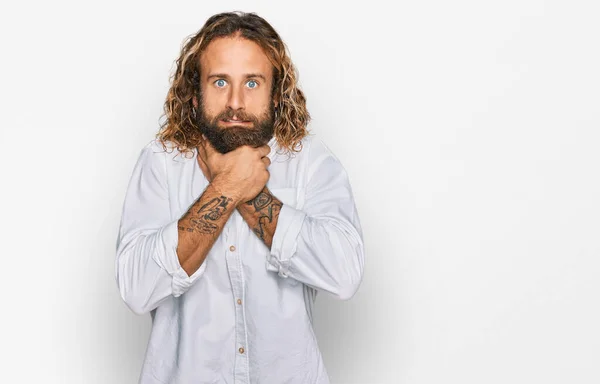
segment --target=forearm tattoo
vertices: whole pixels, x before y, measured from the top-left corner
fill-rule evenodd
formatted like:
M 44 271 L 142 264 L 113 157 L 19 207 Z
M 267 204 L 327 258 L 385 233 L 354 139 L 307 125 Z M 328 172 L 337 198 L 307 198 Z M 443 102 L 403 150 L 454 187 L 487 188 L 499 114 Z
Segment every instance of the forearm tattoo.
M 214 198 L 197 210 L 193 208 L 188 211 L 181 222 L 186 222 L 187 226 L 180 225 L 178 230 L 190 232 L 194 232 L 194 231 L 206 234 L 215 234 L 219 229 L 217 222 L 222 216 L 232 201 L 232 199 L 224 196 Z
M 245 203 L 247 205 L 252 206 L 258 215 L 257 225 L 252 228 L 254 232 L 261 240 L 265 241 L 265 228 L 270 224 L 278 217 L 282 204 L 279 200 L 275 198 L 267 191 L 262 191 L 256 198 Z

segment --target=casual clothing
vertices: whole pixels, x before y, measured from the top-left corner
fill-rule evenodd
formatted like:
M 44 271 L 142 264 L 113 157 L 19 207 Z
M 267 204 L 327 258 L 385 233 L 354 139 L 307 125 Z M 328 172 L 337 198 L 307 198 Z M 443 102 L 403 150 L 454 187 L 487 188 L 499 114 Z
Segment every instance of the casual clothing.
M 313 303 L 319 290 L 343 300 L 351 298 L 362 281 L 364 258 L 362 232 L 347 174 L 338 160 L 317 137 L 310 135 L 302 140 L 303 148 L 300 153 L 284 154 L 274 138 L 268 143 L 271 148 L 268 188 L 283 203 L 270 250 L 249 227 L 237 210 L 233 212 L 200 268 L 189 277 L 180 265 L 176 252 L 178 241 L 178 221 L 202 194 L 208 183 L 197 162 L 196 153 L 186 156 L 175 148 L 166 152 L 156 138 L 144 147 L 134 168 L 125 197 L 117 242 L 116 277 L 122 298 L 135 314 L 151 313 L 152 328 L 140 379 L 140 384 L 193 383 L 321 384 L 330 383 L 312 327 Z

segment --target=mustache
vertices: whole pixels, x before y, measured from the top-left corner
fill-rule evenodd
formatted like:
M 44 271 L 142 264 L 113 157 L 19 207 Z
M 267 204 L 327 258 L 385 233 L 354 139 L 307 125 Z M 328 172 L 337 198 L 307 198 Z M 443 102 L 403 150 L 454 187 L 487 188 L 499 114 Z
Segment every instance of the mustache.
M 235 111 L 232 109 L 226 109 L 218 114 L 218 115 L 214 117 L 213 121 L 215 122 L 221 120 L 231 120 L 235 116 L 238 120 L 254 122 L 255 126 L 258 122 L 258 118 L 251 114 L 247 113 L 242 110 Z

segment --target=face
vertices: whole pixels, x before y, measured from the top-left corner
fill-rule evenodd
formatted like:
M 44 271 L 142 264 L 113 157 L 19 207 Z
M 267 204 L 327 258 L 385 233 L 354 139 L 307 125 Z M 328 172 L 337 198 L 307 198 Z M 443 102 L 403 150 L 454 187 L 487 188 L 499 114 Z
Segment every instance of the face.
M 216 150 L 222 153 L 226 153 L 242 145 L 259 146 L 267 144 L 273 135 L 274 107 L 271 90 L 272 86 L 272 65 L 259 45 L 246 39 L 235 37 L 217 38 L 211 42 L 201 56 L 200 61 L 201 76 L 199 97 L 193 99 L 196 110 L 196 121 L 198 128 L 207 138 Z

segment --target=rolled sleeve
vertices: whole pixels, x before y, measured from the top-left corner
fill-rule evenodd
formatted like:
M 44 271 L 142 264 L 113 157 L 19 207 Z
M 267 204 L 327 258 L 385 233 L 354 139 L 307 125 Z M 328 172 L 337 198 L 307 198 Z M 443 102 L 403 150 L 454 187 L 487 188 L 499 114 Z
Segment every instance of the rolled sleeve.
M 172 276 L 172 296 L 177 297 L 186 292 L 204 272 L 206 268 L 206 263 L 203 263 L 190 277 L 185 271 L 180 264 L 176 250 L 178 245 L 178 219 L 162 229 L 162 234 L 164 245 L 164 252 L 156 253 L 158 260 L 155 261 Z
M 296 253 L 297 245 L 297 239 L 299 235 L 306 216 L 304 212 L 295 209 L 288 205 L 283 204 L 279 214 L 277 227 L 274 234 L 270 253 L 267 262 L 267 270 L 276 272 L 282 277 L 287 278 L 291 260 Z

